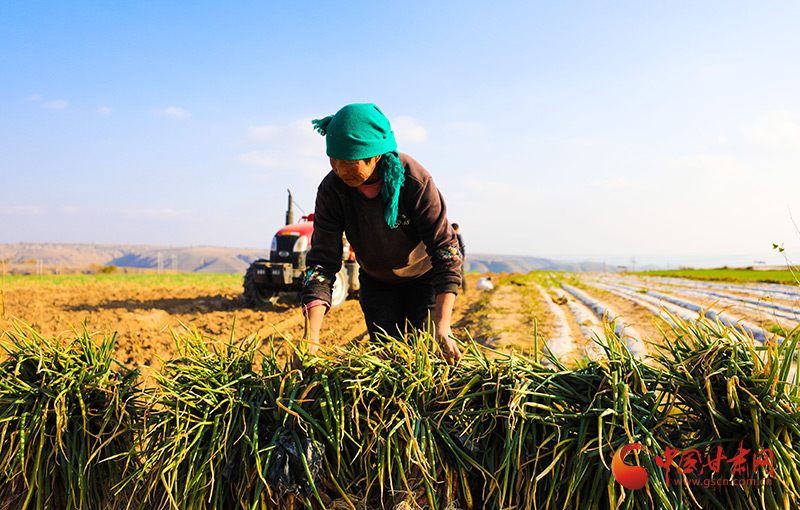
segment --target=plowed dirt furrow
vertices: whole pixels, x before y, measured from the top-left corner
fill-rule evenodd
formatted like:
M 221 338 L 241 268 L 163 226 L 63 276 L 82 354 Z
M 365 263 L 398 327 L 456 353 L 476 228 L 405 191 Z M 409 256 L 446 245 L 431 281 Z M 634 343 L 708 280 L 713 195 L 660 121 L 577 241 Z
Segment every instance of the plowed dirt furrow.
M 80 330 L 84 322 L 89 332 L 116 334 L 115 357 L 132 367 L 160 368 L 162 360 L 173 358 L 177 353 L 173 332 L 187 328 L 207 337 L 220 340 L 239 339 L 257 334 L 265 344 L 272 340 L 280 344 L 284 338 L 293 342 L 302 339 L 304 323 L 297 296 L 285 295 L 274 305 L 255 310 L 246 307 L 239 286 L 162 288 L 143 288 L 105 281 L 101 283 L 66 285 L 46 284 L 7 286 L 3 289 L 5 316 L 0 317 L 0 331 L 12 330 L 15 318 L 45 336 L 71 336 L 71 325 Z M 322 345 L 363 340 L 366 336 L 366 326 L 358 301 L 354 299 L 328 313 L 323 324 Z M 478 275 L 468 275 L 469 290 L 458 295 L 453 313 L 454 332 L 458 338 L 465 338 L 463 326 L 471 323 L 470 315 L 482 293 L 473 289 Z
M 587 293 L 610 306 L 624 323 L 634 325 L 642 334 L 644 340 L 658 343 L 662 340 L 663 336 L 659 326 L 663 327 L 663 322 L 651 311 L 644 307 L 638 304 L 606 291 L 592 287 L 586 290 Z

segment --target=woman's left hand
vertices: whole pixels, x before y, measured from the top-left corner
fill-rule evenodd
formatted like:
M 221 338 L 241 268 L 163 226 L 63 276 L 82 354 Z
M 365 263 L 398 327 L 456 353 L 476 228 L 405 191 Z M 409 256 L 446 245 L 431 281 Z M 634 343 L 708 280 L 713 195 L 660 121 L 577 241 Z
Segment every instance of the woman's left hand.
M 434 310 L 433 323 L 435 330 L 435 337 L 439 343 L 445 358 L 450 364 L 457 364 L 460 360 L 462 356 L 461 352 L 453 337 L 450 325 L 453 306 L 455 299 L 455 293 L 441 293 L 436 296 L 436 305 Z
M 447 325 L 436 325 L 436 336 L 445 358 L 449 363 L 455 365 L 460 361 L 462 354 L 456 342 L 452 336 L 451 328 Z

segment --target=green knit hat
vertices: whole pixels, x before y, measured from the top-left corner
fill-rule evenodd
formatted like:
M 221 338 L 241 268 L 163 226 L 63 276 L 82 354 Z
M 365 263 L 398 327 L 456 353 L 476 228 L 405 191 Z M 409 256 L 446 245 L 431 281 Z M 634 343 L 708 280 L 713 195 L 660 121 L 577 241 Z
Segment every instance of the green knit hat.
M 365 104 L 351 104 L 342 108 L 335 115 L 311 121 L 314 127 L 320 134 L 326 137 L 327 155 L 334 159 L 353 161 L 383 155 L 379 165 L 383 182 L 380 193 L 381 197 L 386 205 L 384 212 L 385 223 L 392 229 L 397 227 L 397 219 L 399 212 L 399 195 L 405 179 L 405 172 L 396 149 L 397 145 L 389 121 L 376 105 L 369 103 Z
M 335 115 L 313 120 L 312 123 L 315 129 L 326 138 L 327 155 L 332 158 L 340 160 L 357 160 L 369 158 L 387 153 L 396 150 L 397 146 L 389 121 L 380 109 L 375 104 L 367 103 L 365 104 L 351 104 L 343 107 Z

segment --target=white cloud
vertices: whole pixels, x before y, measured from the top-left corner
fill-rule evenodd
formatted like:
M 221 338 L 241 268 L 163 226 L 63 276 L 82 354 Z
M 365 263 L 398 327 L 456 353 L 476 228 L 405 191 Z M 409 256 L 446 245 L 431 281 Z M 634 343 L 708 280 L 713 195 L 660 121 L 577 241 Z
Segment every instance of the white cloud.
M 398 145 L 402 146 L 404 143 L 415 142 L 424 142 L 427 138 L 427 130 L 416 121 L 416 120 L 409 116 L 399 116 L 391 121 L 392 126 Z
M 452 122 L 447 125 L 447 129 L 461 135 L 472 136 L 481 136 L 485 134 L 486 130 L 485 125 L 479 122 L 467 121 L 460 121 L 456 122 Z
M 730 69 L 724 66 L 720 65 L 716 65 L 714 66 L 708 66 L 700 70 L 701 76 L 706 77 L 716 77 L 721 76 L 731 71 Z
M 166 220 L 170 220 L 181 217 L 190 215 L 192 211 L 186 210 L 176 210 L 169 208 L 162 208 L 158 209 L 125 209 L 120 212 L 122 216 L 129 219 L 137 219 Z
M 272 173 L 264 172 L 259 173 L 251 173 L 249 176 L 252 180 L 260 184 L 267 184 L 271 185 L 275 183 L 275 177 Z
M 327 161 L 327 157 L 325 154 L 325 141 L 324 137 L 314 130 L 309 119 L 302 119 L 289 124 L 286 135 L 287 148 L 309 157 L 319 158 L 320 157 Z
M 189 117 L 190 113 L 186 110 L 182 108 L 175 106 L 170 106 L 163 109 L 154 109 L 153 113 L 157 115 L 165 116 L 177 119 L 184 119 Z
M 43 103 L 43 107 L 49 109 L 58 110 L 62 110 L 68 107 L 68 102 L 64 100 L 51 100 Z
M 279 127 L 271 125 L 261 125 L 257 126 L 251 126 L 248 130 L 247 141 L 253 141 L 272 140 L 281 134 L 281 130 Z
M 325 152 L 325 142 L 323 137 L 313 130 L 310 119 L 301 119 L 284 125 L 254 125 L 249 127 L 241 143 L 252 149 L 238 155 L 238 160 L 245 164 L 269 169 L 273 172 L 278 170 L 284 175 L 299 175 L 314 181 L 321 179 L 330 169 Z M 259 175 L 257 181 L 268 177 Z
M 112 112 L 111 108 L 104 106 L 102 106 L 97 109 L 97 113 L 101 114 L 102 115 L 107 115 L 111 113 Z
M 527 196 L 528 191 L 516 184 L 508 181 L 496 181 L 483 179 L 470 176 L 466 176 L 463 180 L 464 186 L 466 189 L 488 195 L 498 195 L 502 196 L 517 195 Z
M 686 156 L 673 158 L 664 158 L 660 163 L 665 167 L 675 172 L 679 175 L 695 180 L 702 177 L 710 177 L 715 178 L 740 176 L 748 172 L 748 168 L 742 163 L 730 155 L 722 154 L 695 154 Z
M 68 108 L 68 102 L 65 100 L 49 100 L 45 101 L 45 99 L 43 95 L 35 93 L 28 96 L 27 100 L 34 102 L 42 103 L 42 107 L 46 109 L 57 110 L 62 110 Z
M 637 187 L 637 183 L 629 179 L 621 177 L 615 177 L 610 179 L 595 181 L 591 184 L 592 187 L 604 191 L 611 191 L 615 192 L 620 191 L 634 191 Z
M 517 217 L 530 209 L 531 204 L 536 203 L 542 198 L 542 190 L 515 182 L 490 180 L 469 176 L 463 178 L 461 189 L 454 190 L 448 194 L 452 199 L 453 203 L 472 204 L 476 207 L 470 207 L 470 211 L 480 211 L 479 215 L 498 216 L 491 221 L 499 220 L 503 216 Z
M 239 154 L 239 159 L 243 162 L 249 165 L 265 167 L 266 168 L 274 168 L 279 166 L 278 160 L 265 153 L 258 151 L 251 151 L 240 155 Z
M 548 136 L 541 139 L 542 144 L 552 147 L 554 146 L 562 148 L 575 149 L 588 149 L 601 147 L 605 146 L 603 141 L 593 138 L 583 138 L 579 137 L 571 138 L 567 138 L 551 136 Z
M 0 207 L 0 216 L 10 216 L 15 217 L 32 216 L 36 216 L 36 217 L 45 215 L 48 212 L 45 208 L 37 206 L 9 206 L 5 207 Z
M 773 149 L 777 148 L 795 150 L 800 150 L 800 125 L 796 122 L 795 117 L 791 112 L 783 110 L 776 110 L 762 117 L 753 125 L 741 129 L 746 139 L 757 145 L 767 148 Z

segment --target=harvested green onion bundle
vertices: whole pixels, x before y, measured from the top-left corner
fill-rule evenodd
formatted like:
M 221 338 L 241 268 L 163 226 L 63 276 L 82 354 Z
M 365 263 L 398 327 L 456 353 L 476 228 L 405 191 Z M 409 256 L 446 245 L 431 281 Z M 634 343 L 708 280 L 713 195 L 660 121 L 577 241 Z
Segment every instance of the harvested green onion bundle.
M 106 509 L 127 503 L 129 494 L 117 491 L 119 482 L 136 468 L 131 452 L 140 427 L 143 409 L 137 384 L 138 371 L 129 371 L 112 359 L 111 354 L 115 341 L 115 336 L 106 336 L 96 345 L 84 326 L 66 346 L 57 339 L 45 339 L 30 328 L 17 323 L 13 331 L 5 331 L 11 346 L 2 345 L 7 355 L 0 369 L 0 502 L 15 509 Z
M 720 508 L 797 508 L 800 503 L 800 424 L 800 379 L 797 372 L 797 351 L 800 340 L 800 329 L 796 329 L 787 335 L 782 344 L 759 345 L 743 329 L 726 327 L 719 323 L 705 320 L 691 325 L 673 316 L 672 327 L 663 335 L 670 340 L 665 343 L 657 360 L 666 375 L 663 386 L 671 395 L 671 414 L 680 426 L 680 443 L 694 447 L 708 449 L 712 456 L 725 453 L 723 464 L 729 464 L 718 473 L 706 472 L 705 480 L 713 481 L 711 491 L 703 484 L 698 485 L 698 502 L 704 507 L 716 506 Z M 739 474 L 747 483 L 736 483 L 738 477 L 734 471 L 736 455 L 742 455 Z
M 327 508 L 359 510 L 429 508 L 433 510 L 575 508 L 600 509 L 795 508 L 799 505 L 800 387 L 795 370 L 800 331 L 791 332 L 782 345 L 758 346 L 742 332 L 702 318 L 690 324 L 674 318 L 657 355 L 644 361 L 632 356 L 609 323 L 600 342 L 604 354 L 571 370 L 552 357 L 542 360 L 494 352 L 468 341 L 459 365 L 447 365 L 430 335 L 419 331 L 304 356 L 302 370 L 291 370 L 271 342 L 263 353 L 257 337 L 219 342 L 191 332 L 176 336 L 179 356 L 167 362 L 147 396 L 133 386 L 133 376 L 110 371 L 109 345 L 93 347 L 86 333 L 74 348 L 63 349 L 31 332 L 8 336 L 17 342 L 2 378 L 2 490 L 23 494 L 29 504 L 54 505 L 56 488 L 71 498 L 64 508 L 115 508 L 115 494 L 130 496 L 129 508 L 168 510 Z M 612 456 L 633 442 L 642 446 L 625 461 L 644 468 L 647 483 L 640 489 L 626 489 L 611 472 Z M 715 452 L 726 455 L 722 470 L 685 463 L 681 455 L 690 453 L 710 459 Z M 73 403 L 66 414 L 57 395 L 82 396 L 86 411 Z M 84 456 L 66 457 L 84 437 L 83 427 L 92 432 Z M 745 473 L 732 471 L 735 452 L 748 455 Z M 760 484 L 730 484 L 745 475 Z M 145 395 L 151 399 L 145 413 L 138 404 Z M 93 425 L 101 415 L 103 427 Z
M 402 339 L 383 337 L 376 342 L 345 350 L 338 348 L 307 361 L 307 377 L 323 388 L 322 423 L 334 433 L 325 441 L 330 445 L 328 458 L 329 470 L 339 486 L 352 495 L 352 499 L 376 507 L 415 503 L 433 508 L 443 508 L 457 504 L 471 506 L 481 501 L 472 494 L 476 483 L 491 477 L 475 459 L 477 453 L 478 427 L 469 430 L 453 415 L 460 413 L 466 418 L 466 407 L 483 393 L 480 383 L 489 378 L 490 362 L 473 347 L 456 367 L 451 367 L 437 354 L 429 336 L 415 331 Z M 469 417 L 468 421 L 481 421 L 478 417 Z

